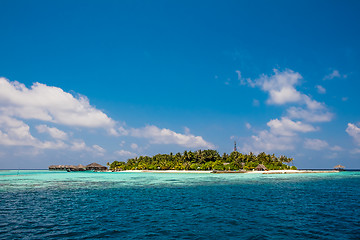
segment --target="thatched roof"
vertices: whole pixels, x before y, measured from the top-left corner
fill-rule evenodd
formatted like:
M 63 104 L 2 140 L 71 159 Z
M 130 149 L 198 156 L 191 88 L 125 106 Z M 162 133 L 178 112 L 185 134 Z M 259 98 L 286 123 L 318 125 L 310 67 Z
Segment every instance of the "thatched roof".
M 67 168 L 72 169 L 77 169 L 79 167 L 72 165 L 68 165 Z
M 80 164 L 76 167 L 85 169 L 86 167 L 84 165 Z
M 333 169 L 344 169 L 346 167 L 341 165 L 337 165 L 333 167 L 335 168 Z
M 256 168 L 258 170 L 267 170 L 267 169 L 263 164 L 259 164 Z
M 88 167 L 95 168 L 93 167 L 98 168 L 102 168 L 106 166 L 103 166 L 97 163 L 92 163 L 88 165 L 87 164 L 86 168 L 90 168 Z

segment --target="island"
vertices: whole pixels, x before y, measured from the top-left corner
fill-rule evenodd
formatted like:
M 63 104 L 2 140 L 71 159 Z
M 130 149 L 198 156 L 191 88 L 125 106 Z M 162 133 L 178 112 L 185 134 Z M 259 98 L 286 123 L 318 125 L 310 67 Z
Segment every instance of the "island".
M 232 172 L 262 171 L 273 170 L 294 170 L 298 169 L 293 165 L 293 158 L 289 158 L 285 156 L 280 156 L 278 157 L 273 154 L 271 155 L 263 152 L 257 155 L 256 155 L 251 152 L 248 154 L 244 154 L 234 150 L 231 154 L 224 153 L 221 157 L 217 150 L 198 150 L 196 151 L 185 151 L 182 153 L 158 154 L 154 156 L 141 156 L 129 159 L 126 162 L 122 161 L 115 161 L 109 164 L 110 170 L 115 171 L 138 170 L 174 170 L 211 171 L 219 173 Z

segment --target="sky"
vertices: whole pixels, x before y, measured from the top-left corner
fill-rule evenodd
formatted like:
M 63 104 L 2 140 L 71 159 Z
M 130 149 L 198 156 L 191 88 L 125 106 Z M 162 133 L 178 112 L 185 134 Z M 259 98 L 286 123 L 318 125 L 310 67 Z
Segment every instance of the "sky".
M 107 1 L 80 0 L 76 1 L 35 1 L 1 0 L 0 5 L 0 169 L 43 169 L 52 164 L 88 164 L 92 162 L 103 164 L 116 160 L 123 161 L 136 156 L 204 149 L 215 149 L 221 153 L 233 151 L 235 140 L 239 152 L 273 153 L 294 158 L 294 164 L 300 168 L 331 168 L 339 163 L 350 169 L 360 168 L 360 81 L 360 1 L 141 1 L 137 0 Z

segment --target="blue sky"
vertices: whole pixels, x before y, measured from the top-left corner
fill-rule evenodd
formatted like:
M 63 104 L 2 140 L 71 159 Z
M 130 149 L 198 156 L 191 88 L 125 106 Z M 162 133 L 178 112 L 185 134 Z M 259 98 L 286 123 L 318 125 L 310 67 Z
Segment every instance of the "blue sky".
M 302 168 L 330 168 L 339 163 L 349 168 L 360 168 L 360 134 L 359 87 L 360 40 L 359 17 L 360 3 L 356 1 L 114 1 L 4 1 L 0 1 L 0 55 L 0 168 L 45 168 L 51 164 L 84 164 L 95 161 L 103 164 L 135 156 L 211 148 L 230 153 L 235 139 L 241 152 L 264 152 L 293 157 L 296 165 Z

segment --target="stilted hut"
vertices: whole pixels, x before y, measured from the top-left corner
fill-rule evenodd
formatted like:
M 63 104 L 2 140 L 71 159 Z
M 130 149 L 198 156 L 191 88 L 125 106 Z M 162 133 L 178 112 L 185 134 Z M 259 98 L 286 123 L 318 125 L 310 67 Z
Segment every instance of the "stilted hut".
M 263 164 L 259 164 L 255 169 L 257 171 L 266 171 L 267 169 Z
M 86 170 L 102 171 L 107 170 L 107 167 L 101 165 L 97 163 L 92 163 L 86 166 Z
M 49 168 L 49 170 L 58 170 L 59 166 L 58 168 L 58 165 L 50 165 Z
M 345 167 L 345 166 L 340 165 L 336 165 L 335 167 L 334 165 L 334 170 L 343 171 L 344 171 Z
M 79 172 L 80 171 L 86 171 L 86 166 L 85 166 L 81 164 L 80 164 L 77 166 Z
M 66 170 L 69 171 L 78 171 L 78 167 L 73 165 L 66 165 Z
M 66 171 L 66 166 L 64 165 L 51 165 L 50 167 L 49 165 L 49 170 L 56 171 Z

